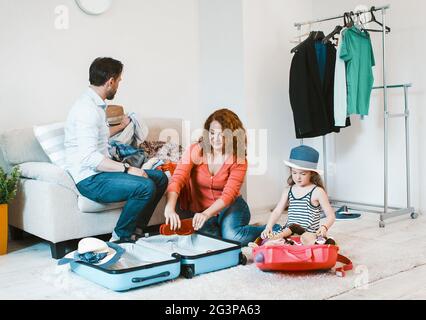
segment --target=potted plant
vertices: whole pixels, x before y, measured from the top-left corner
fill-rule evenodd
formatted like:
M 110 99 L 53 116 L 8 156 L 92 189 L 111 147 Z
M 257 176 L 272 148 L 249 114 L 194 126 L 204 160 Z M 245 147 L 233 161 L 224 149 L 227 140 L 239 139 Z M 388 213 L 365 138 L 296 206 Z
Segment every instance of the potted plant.
M 14 167 L 10 175 L 6 174 L 4 170 L 0 166 L 0 255 L 7 254 L 8 226 L 8 204 L 16 195 L 20 174 L 18 167 Z

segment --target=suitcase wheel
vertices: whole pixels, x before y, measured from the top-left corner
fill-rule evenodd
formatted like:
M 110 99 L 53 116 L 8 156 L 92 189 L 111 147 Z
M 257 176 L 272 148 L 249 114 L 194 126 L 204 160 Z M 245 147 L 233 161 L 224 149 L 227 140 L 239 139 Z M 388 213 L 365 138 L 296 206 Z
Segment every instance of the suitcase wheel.
M 194 271 L 192 266 L 188 265 L 184 265 L 183 267 L 182 265 L 182 270 L 181 274 L 186 278 L 189 279 L 193 278 L 194 274 Z
M 242 265 L 246 265 L 247 263 L 247 258 L 241 251 L 240 256 L 239 263 Z

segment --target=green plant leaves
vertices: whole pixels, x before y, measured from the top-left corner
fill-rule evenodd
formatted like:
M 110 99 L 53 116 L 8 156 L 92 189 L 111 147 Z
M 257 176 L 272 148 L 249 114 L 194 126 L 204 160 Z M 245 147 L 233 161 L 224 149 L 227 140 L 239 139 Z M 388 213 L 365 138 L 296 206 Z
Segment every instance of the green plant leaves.
M 0 166 L 0 204 L 6 204 L 10 202 L 15 197 L 17 192 L 20 175 L 19 167 L 15 166 L 10 174 L 11 175 L 7 175 L 4 170 Z

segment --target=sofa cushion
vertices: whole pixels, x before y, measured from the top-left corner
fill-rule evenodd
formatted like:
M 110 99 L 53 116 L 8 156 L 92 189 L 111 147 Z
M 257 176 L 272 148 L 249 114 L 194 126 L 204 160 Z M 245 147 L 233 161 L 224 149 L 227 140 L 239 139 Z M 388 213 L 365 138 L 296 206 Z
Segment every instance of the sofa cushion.
M 45 162 L 27 162 L 19 165 L 21 172 L 21 176 L 25 178 L 43 181 L 57 184 L 70 190 L 78 194 L 79 193 L 72 178 L 65 170 L 54 164 Z
M 127 203 L 126 202 L 106 203 L 99 203 L 89 199 L 81 195 L 79 195 L 78 200 L 78 207 L 80 211 L 87 213 L 94 213 L 112 210 L 115 209 L 125 207 L 123 206 Z
M 17 129 L 8 131 L 4 133 L 0 136 L 0 142 L 5 160 L 7 161 L 9 165 L 15 165 L 27 162 L 50 162 L 50 160 L 41 147 L 34 134 L 32 128 L 28 128 L 24 129 Z
M 64 122 L 60 122 L 41 126 L 34 126 L 33 129 L 35 135 L 42 148 L 52 162 L 62 168 L 66 167 L 65 166 L 65 148 L 64 141 L 65 139 Z

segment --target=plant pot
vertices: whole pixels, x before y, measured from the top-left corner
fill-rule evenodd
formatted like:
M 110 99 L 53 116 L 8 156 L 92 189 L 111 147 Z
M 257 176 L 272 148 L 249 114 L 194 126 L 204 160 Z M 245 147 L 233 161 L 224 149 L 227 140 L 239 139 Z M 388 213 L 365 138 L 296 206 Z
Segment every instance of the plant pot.
M 0 204 L 0 255 L 3 255 L 7 253 L 8 235 L 8 205 L 6 204 Z

